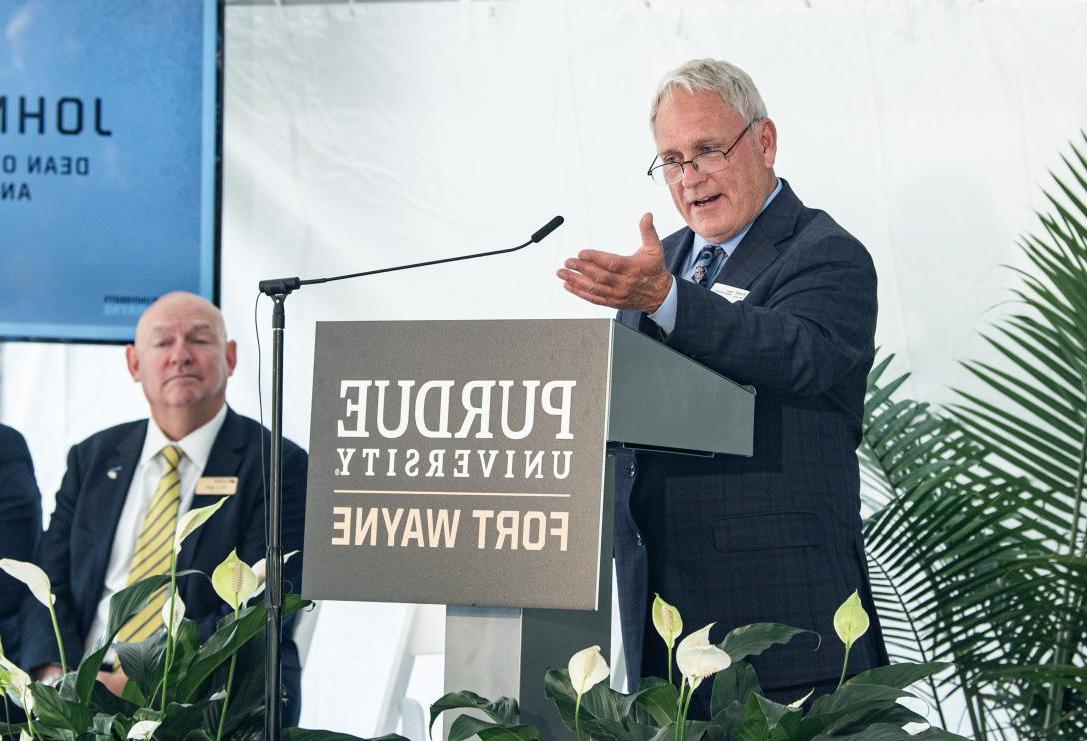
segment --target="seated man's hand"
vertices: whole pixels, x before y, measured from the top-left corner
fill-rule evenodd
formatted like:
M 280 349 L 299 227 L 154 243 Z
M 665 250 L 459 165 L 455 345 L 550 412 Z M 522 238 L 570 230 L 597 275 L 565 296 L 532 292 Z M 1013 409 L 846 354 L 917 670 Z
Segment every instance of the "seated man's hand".
M 654 313 L 667 297 L 672 284 L 672 277 L 667 270 L 661 243 L 654 227 L 651 213 L 646 213 L 640 221 L 642 244 L 634 254 L 626 256 L 593 250 L 582 250 L 576 258 L 565 260 L 565 267 L 557 271 L 558 277 L 564 281 L 564 288 L 577 296 L 593 303 L 623 310 L 635 310 L 647 313 Z
M 63 676 L 63 670 L 61 664 L 47 664 L 33 668 L 29 673 L 32 680 L 49 684 Z
M 115 695 L 120 696 L 122 695 L 124 688 L 128 681 L 127 677 L 122 670 L 118 669 L 112 672 L 99 671 L 96 678 L 100 682 Z

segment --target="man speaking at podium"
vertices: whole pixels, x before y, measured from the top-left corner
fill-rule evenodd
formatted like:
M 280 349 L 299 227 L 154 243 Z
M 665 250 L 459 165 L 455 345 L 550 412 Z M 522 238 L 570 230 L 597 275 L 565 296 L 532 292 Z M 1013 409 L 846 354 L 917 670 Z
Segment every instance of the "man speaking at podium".
M 873 363 L 877 276 L 865 247 L 823 212 L 805 207 L 788 183 L 774 174 L 778 132 L 748 74 L 724 61 L 695 59 L 665 76 L 652 103 L 650 121 L 658 152 L 647 174 L 668 190 L 687 227 L 660 241 L 649 213 L 640 220 L 641 246 L 630 256 L 586 249 L 557 272 L 567 289 L 582 299 L 619 309 L 619 320 L 731 379 L 756 387 L 753 457 L 719 456 L 708 458 L 650 452 L 626 453 L 617 467 L 615 549 L 624 644 L 631 682 L 642 676 L 667 676 L 665 647 L 650 625 L 650 609 L 655 592 L 680 609 L 687 632 L 716 620 L 714 642 L 731 628 L 755 622 L 777 622 L 818 631 L 823 645 L 806 635 L 753 660 L 762 687 L 770 698 L 790 703 L 814 688 L 817 695 L 834 691 L 844 654 L 831 623 L 834 611 L 857 588 L 873 621 L 869 633 L 851 649 L 850 675 L 887 661 L 870 594 L 859 516 L 859 470 L 855 451 L 860 441 L 866 377 Z M 708 710 L 708 690 L 700 700 Z
M 236 364 L 236 345 L 228 340 L 220 310 L 200 296 L 176 291 L 162 297 L 143 313 L 126 357 L 131 377 L 142 385 L 152 419 L 120 425 L 97 433 L 72 448 L 49 527 L 42 539 L 39 562 L 49 574 L 56 598 L 57 617 L 70 668 L 102 639 L 112 594 L 149 575 L 169 573 L 170 553 L 178 517 L 191 508 L 209 506 L 225 495 L 228 500 L 212 518 L 185 541 L 178 557 L 177 570 L 196 569 L 209 575 L 234 548 L 242 560 L 251 565 L 265 555 L 265 510 L 261 468 L 269 458 L 267 430 L 226 406 L 226 383 Z M 302 547 L 307 456 L 296 444 L 284 441 L 283 541 L 285 553 Z M 25 642 L 24 662 L 42 680 L 61 671 L 50 618 L 44 607 L 28 600 L 24 618 Z M 206 640 L 229 609 L 214 592 L 207 578 L 190 576 L 179 581 L 179 593 L 186 606 L 186 617 L 197 621 L 202 640 Z M 283 685 L 290 700 L 283 717 L 287 725 L 296 725 L 299 711 L 300 671 L 297 651 L 292 641 L 283 641 Z M 141 642 L 163 627 L 161 612 L 166 596 L 161 595 L 119 631 L 118 641 Z M 118 695 L 127 681 L 121 666 L 105 666 L 97 678 Z M 286 588 L 300 589 L 300 558 L 284 565 Z

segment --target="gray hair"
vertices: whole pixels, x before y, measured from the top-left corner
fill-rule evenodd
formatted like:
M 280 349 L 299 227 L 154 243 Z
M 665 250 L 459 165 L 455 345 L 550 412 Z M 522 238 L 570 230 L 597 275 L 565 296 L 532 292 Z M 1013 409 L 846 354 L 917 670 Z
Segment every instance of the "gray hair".
M 661 103 L 671 100 L 677 88 L 690 93 L 702 91 L 716 91 L 745 121 L 750 122 L 767 117 L 767 111 L 761 96 L 749 75 L 741 69 L 727 62 L 708 58 L 692 60 L 665 75 L 659 85 L 651 107 L 650 126 L 654 125 Z

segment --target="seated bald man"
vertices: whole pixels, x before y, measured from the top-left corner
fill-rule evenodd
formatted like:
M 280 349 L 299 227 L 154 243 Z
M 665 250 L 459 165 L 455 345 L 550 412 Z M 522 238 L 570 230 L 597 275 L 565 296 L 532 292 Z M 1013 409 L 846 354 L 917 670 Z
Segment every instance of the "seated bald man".
M 138 324 L 135 343 L 125 349 L 130 376 L 141 384 L 150 408 L 150 419 L 127 423 L 97 433 L 71 449 L 52 517 L 41 544 L 39 562 L 50 576 L 56 597 L 56 610 L 67 660 L 73 665 L 99 641 L 105 629 L 110 597 L 137 579 L 169 571 L 169 558 L 160 541 L 171 540 L 179 516 L 191 508 L 211 505 L 229 491 L 228 499 L 213 518 L 186 540 L 178 557 L 178 570 L 197 569 L 209 575 L 233 548 L 250 565 L 266 555 L 261 440 L 265 442 L 264 461 L 268 461 L 270 433 L 255 421 L 235 413 L 225 404 L 226 385 L 236 365 L 236 343 L 227 340 L 223 318 L 215 306 L 197 295 L 175 291 L 162 297 L 146 310 Z M 285 440 L 282 523 L 285 552 L 302 548 L 307 455 L 299 446 Z M 37 603 L 28 601 L 24 613 L 24 663 L 39 679 L 60 671 L 57 648 L 48 612 Z M 179 589 L 188 618 L 198 621 L 202 640 L 213 634 L 216 622 L 228 609 L 205 578 L 182 578 Z M 283 646 L 283 683 L 289 700 L 283 716 L 286 725 L 296 725 L 300 708 L 300 668 L 296 646 L 288 639 Z M 144 625 L 127 625 L 118 639 L 139 642 L 162 626 L 157 615 Z M 126 680 L 119 667 L 105 666 L 98 679 L 119 695 Z M 301 559 L 295 558 L 284 567 L 285 590 L 298 592 L 301 580 Z M 169 489 L 160 489 L 161 481 L 171 481 Z

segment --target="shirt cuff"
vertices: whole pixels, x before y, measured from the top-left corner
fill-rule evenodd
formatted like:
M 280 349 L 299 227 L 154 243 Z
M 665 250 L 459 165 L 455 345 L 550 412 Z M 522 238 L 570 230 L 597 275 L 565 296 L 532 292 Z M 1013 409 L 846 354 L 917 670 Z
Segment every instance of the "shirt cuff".
M 675 329 L 678 297 L 678 291 L 675 277 L 673 275 L 670 289 L 665 299 L 655 312 L 647 315 L 649 319 L 659 326 L 665 334 L 669 334 Z

